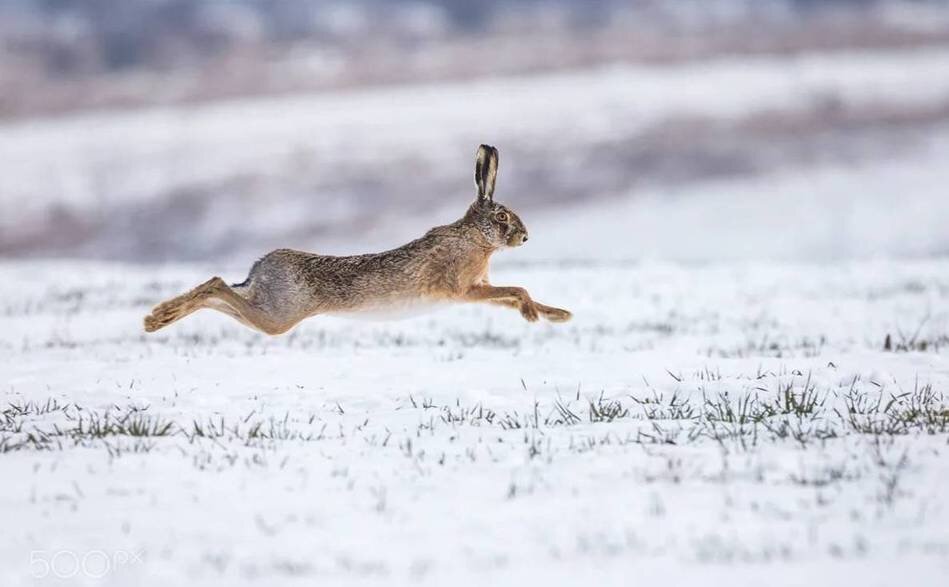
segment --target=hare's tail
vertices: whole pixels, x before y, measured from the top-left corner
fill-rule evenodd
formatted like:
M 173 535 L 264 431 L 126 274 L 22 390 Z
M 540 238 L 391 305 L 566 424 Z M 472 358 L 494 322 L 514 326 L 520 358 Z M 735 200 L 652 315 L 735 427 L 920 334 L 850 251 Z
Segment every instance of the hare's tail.
M 213 291 L 224 283 L 219 277 L 215 277 L 181 295 L 158 304 L 149 315 L 144 318 L 144 328 L 146 332 L 154 332 L 171 324 L 204 307 L 204 302 Z

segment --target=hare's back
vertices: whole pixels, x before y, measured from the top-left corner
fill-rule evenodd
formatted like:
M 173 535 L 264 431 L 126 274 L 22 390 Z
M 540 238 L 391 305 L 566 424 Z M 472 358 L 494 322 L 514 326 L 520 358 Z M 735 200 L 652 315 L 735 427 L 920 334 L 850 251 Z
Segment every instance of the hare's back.
M 374 254 L 351 256 L 338 256 L 320 255 L 288 249 L 281 249 L 272 252 L 260 259 L 253 267 L 249 278 L 252 296 L 272 302 L 304 307 L 307 312 L 322 311 L 356 311 L 377 303 L 383 303 L 409 295 L 416 289 L 406 265 L 407 260 L 392 254 Z

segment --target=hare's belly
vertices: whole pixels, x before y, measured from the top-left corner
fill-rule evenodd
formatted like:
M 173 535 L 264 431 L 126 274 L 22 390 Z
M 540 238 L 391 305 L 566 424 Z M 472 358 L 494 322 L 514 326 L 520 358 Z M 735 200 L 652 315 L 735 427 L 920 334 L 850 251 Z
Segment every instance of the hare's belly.
M 356 310 L 332 312 L 331 315 L 347 318 L 374 321 L 381 321 L 407 319 L 436 311 L 447 306 L 449 302 L 418 298 L 412 299 L 394 300 L 372 304 Z

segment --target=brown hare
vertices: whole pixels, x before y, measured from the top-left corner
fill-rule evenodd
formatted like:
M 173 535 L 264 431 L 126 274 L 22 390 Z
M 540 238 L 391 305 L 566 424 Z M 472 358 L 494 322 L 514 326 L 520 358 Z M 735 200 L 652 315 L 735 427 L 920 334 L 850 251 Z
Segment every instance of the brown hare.
M 501 248 L 521 246 L 528 238 L 526 227 L 514 212 L 493 200 L 499 153 L 493 146 L 481 145 L 478 151 L 475 172 L 478 196 L 462 218 L 451 224 L 433 228 L 422 237 L 396 249 L 380 253 L 351 256 L 326 256 L 285 249 L 273 251 L 255 262 L 245 282 L 229 286 L 219 277 L 215 277 L 184 294 L 159 304 L 143 321 L 146 332 L 154 332 L 202 308 L 214 309 L 231 316 L 247 326 L 273 336 L 284 333 L 304 319 L 319 314 L 383 311 L 421 304 L 445 302 L 484 302 L 518 309 L 525 319 L 532 322 L 541 317 L 553 322 L 564 322 L 571 318 L 571 312 L 537 303 L 522 287 L 500 287 L 489 284 L 488 273 L 490 255 Z

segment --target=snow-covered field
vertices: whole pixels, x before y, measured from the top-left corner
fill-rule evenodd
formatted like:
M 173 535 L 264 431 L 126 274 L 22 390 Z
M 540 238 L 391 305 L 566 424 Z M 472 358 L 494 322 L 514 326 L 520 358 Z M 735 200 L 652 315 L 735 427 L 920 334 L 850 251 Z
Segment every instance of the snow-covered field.
M 0 404 L 0 585 L 69 584 L 107 585 L 443 584 L 778 584 L 943 585 L 949 573 L 949 366 L 949 260 L 840 262 L 835 264 L 737 263 L 698 266 L 621 262 L 521 262 L 516 251 L 502 256 L 493 281 L 527 286 L 537 299 L 572 309 L 576 319 L 566 325 L 526 324 L 514 311 L 478 306 L 455 307 L 402 321 L 375 323 L 317 317 L 280 339 L 261 336 L 207 310 L 150 337 L 141 333 L 140 319 L 152 304 L 217 272 L 218 268 L 183 266 L 150 269 L 127 265 L 61 262 L 0 263 Z M 241 279 L 244 267 L 221 273 L 227 279 Z
M 530 76 L 374 88 L 0 123 L 0 254 L 81 256 L 88 260 L 0 260 L 0 587 L 37 584 L 130 585 L 499 584 L 944 585 L 949 572 L 949 166 L 949 46 L 611 66 Z M 528 247 L 498 254 L 493 283 L 526 286 L 538 301 L 571 309 L 573 322 L 526 324 L 514 310 L 463 305 L 391 323 L 314 318 L 278 339 L 252 333 L 227 317 L 205 310 L 152 336 L 142 333 L 141 319 L 153 305 L 215 275 L 240 282 L 253 259 L 272 244 L 339 253 L 388 248 L 459 215 L 473 195 L 470 178 L 475 146 L 484 141 L 502 147 L 498 199 L 521 213 L 532 235 Z M 176 260 L 162 266 L 95 262 L 89 259 Z

